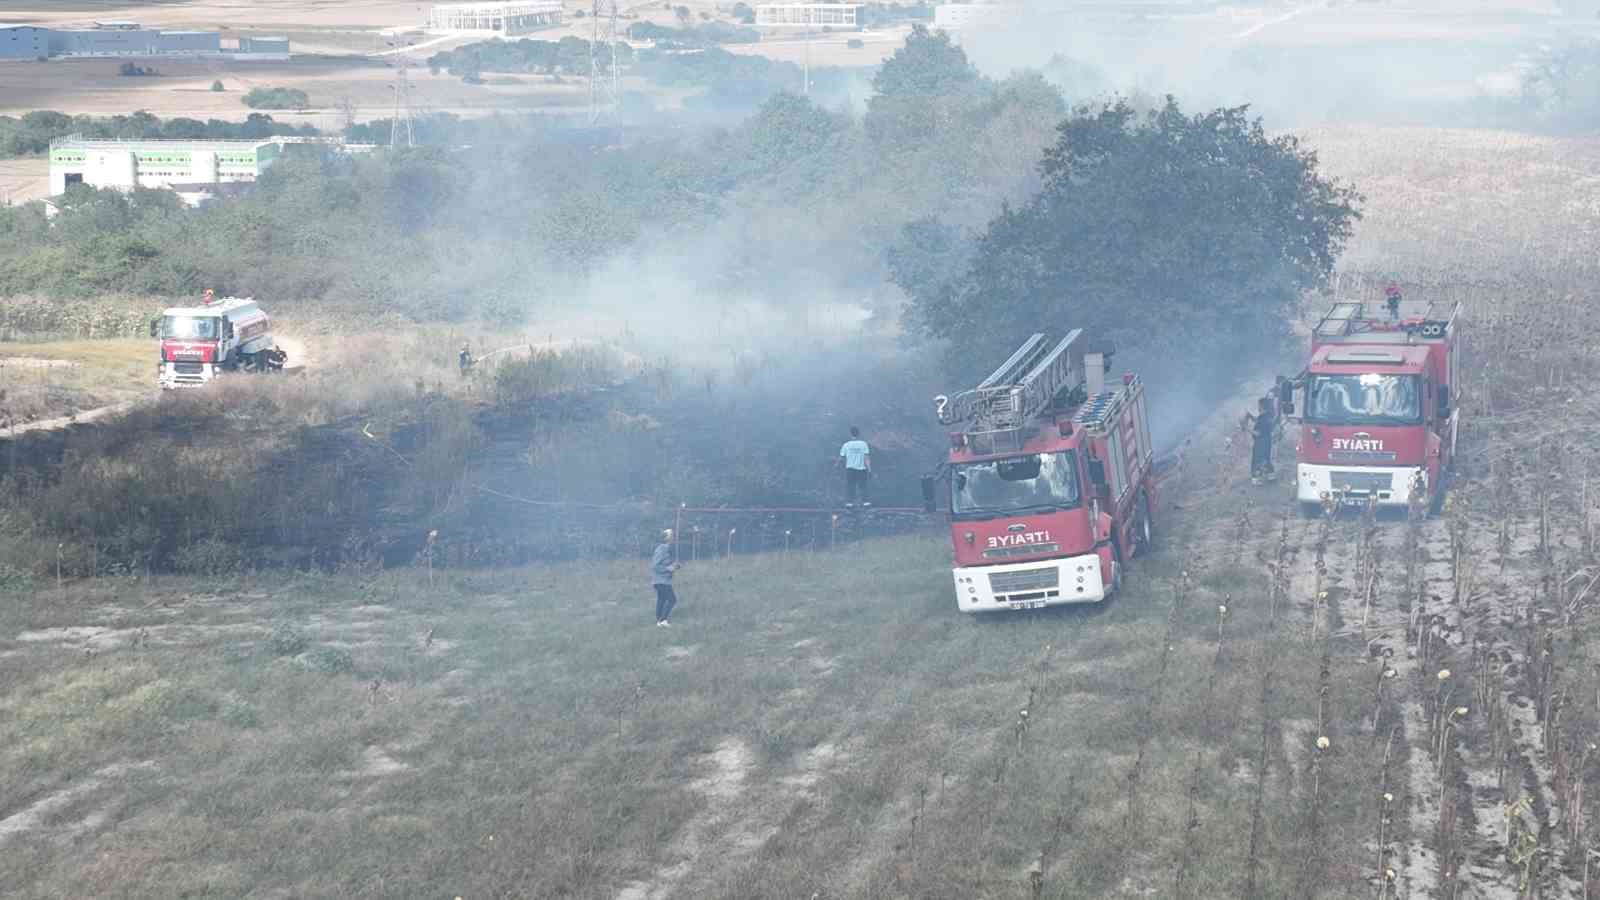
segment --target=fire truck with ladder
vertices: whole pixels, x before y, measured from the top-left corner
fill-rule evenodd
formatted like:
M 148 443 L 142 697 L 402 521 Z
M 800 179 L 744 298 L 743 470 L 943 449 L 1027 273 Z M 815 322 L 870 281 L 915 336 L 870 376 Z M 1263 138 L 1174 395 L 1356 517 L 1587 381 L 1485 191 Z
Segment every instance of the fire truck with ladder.
M 1296 454 L 1296 496 L 1308 516 L 1336 506 L 1408 507 L 1414 500 L 1438 511 L 1455 454 L 1460 415 L 1458 396 L 1459 344 L 1456 331 L 1461 305 L 1404 300 L 1396 286 L 1388 285 L 1383 311 L 1369 311 L 1362 302 L 1336 302 L 1312 330 L 1309 365 L 1298 378 L 1284 381 L 1279 400 L 1286 415 L 1294 414 L 1296 393 L 1302 398 Z
M 1107 385 L 1110 351 L 1089 349 L 1081 328 L 1056 341 L 1035 333 L 975 389 L 934 399 L 939 422 L 961 428 L 950 433 L 949 457 L 939 474 L 923 477 L 924 502 L 933 507 L 938 483 L 948 478 L 948 508 L 953 551 L 953 577 L 960 610 L 971 613 L 1102 601 L 1120 586 L 1125 562 L 1150 546 L 1157 497 L 1143 383 L 1133 373 Z
M 287 355 L 275 346 L 268 317 L 252 298 L 215 298 L 212 291 L 207 289 L 199 306 L 169 308 L 150 323 L 150 336 L 161 339 L 158 384 L 163 389 L 206 384 L 222 372 L 236 370 L 274 372 L 283 368 Z

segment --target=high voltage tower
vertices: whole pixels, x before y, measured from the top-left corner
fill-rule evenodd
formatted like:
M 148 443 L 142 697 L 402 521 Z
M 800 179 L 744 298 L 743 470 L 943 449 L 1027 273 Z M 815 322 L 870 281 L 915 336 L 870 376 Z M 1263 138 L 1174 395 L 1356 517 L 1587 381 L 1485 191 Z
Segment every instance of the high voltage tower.
M 410 102 L 411 86 L 408 76 L 406 58 L 402 56 L 399 63 L 393 88 L 395 95 L 395 106 L 391 124 L 390 149 L 399 147 L 402 127 L 404 131 L 405 146 L 409 148 L 415 146 L 412 111 Z
M 589 84 L 590 90 L 590 123 L 597 122 L 603 112 L 615 111 L 619 96 L 619 71 L 617 53 L 619 11 L 616 0 L 593 0 L 591 15 L 593 28 L 589 50 L 591 67 Z M 610 76 L 605 84 L 600 77 L 601 60 L 600 56 L 602 39 L 609 48 L 610 58 Z
M 402 42 L 398 34 L 395 39 L 385 42 L 393 49 L 382 55 L 394 55 L 396 59 L 395 67 L 396 71 L 394 82 L 391 86 L 395 96 L 394 110 L 391 122 L 390 149 L 399 147 L 403 127 L 406 148 L 415 146 L 411 100 L 412 85 L 408 76 L 410 41 Z

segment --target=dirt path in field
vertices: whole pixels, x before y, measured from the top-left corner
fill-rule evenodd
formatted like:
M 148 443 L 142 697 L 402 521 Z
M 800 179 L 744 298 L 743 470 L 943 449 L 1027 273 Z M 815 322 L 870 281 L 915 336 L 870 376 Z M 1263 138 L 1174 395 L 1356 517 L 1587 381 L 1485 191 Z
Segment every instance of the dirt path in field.
M 131 771 L 154 768 L 155 763 L 147 761 L 139 763 L 119 763 L 103 767 L 88 777 L 49 793 L 20 810 L 0 819 L 0 849 L 14 839 L 30 833 L 46 829 L 45 822 L 57 818 L 60 813 L 88 799 L 125 778 Z M 48 830 L 67 838 L 98 829 L 114 814 L 118 801 L 112 800 L 94 807 L 80 817 L 49 826 Z
M 0 430 L 0 439 L 10 439 L 33 432 L 45 431 L 71 427 L 117 416 L 140 404 L 136 401 L 127 401 L 78 413 L 72 415 L 12 425 Z

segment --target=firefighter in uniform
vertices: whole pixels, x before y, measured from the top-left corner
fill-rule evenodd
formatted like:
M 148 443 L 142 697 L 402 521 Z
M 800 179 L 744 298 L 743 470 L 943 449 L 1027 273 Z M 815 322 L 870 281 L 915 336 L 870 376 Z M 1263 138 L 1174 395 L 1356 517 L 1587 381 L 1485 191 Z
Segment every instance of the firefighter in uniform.
M 461 377 L 467 376 L 474 363 L 472 355 L 468 344 L 464 342 L 458 355 L 458 361 Z
M 1270 395 L 1259 399 L 1256 413 L 1246 412 L 1242 425 L 1252 434 L 1251 465 L 1251 479 L 1254 484 L 1262 484 L 1264 480 L 1275 476 L 1275 470 L 1272 463 L 1272 445 L 1278 417 L 1275 413 L 1275 403 Z

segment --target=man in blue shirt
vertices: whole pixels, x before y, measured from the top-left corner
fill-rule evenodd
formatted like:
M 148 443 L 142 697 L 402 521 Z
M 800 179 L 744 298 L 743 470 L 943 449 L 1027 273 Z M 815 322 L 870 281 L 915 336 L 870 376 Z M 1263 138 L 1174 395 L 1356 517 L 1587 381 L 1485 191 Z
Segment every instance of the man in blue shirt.
M 846 477 L 846 508 L 853 508 L 857 499 L 861 499 L 863 507 L 870 507 L 871 503 L 867 499 L 867 486 L 871 469 L 869 444 L 860 438 L 859 427 L 851 426 L 850 431 L 851 439 L 841 446 L 839 454 L 840 464 L 844 468 Z
M 649 567 L 651 581 L 656 594 L 656 627 L 670 627 L 669 616 L 677 601 L 672 585 L 673 574 L 681 565 L 676 561 L 673 541 L 674 535 L 672 529 L 666 529 L 661 534 L 661 542 L 656 546 Z

